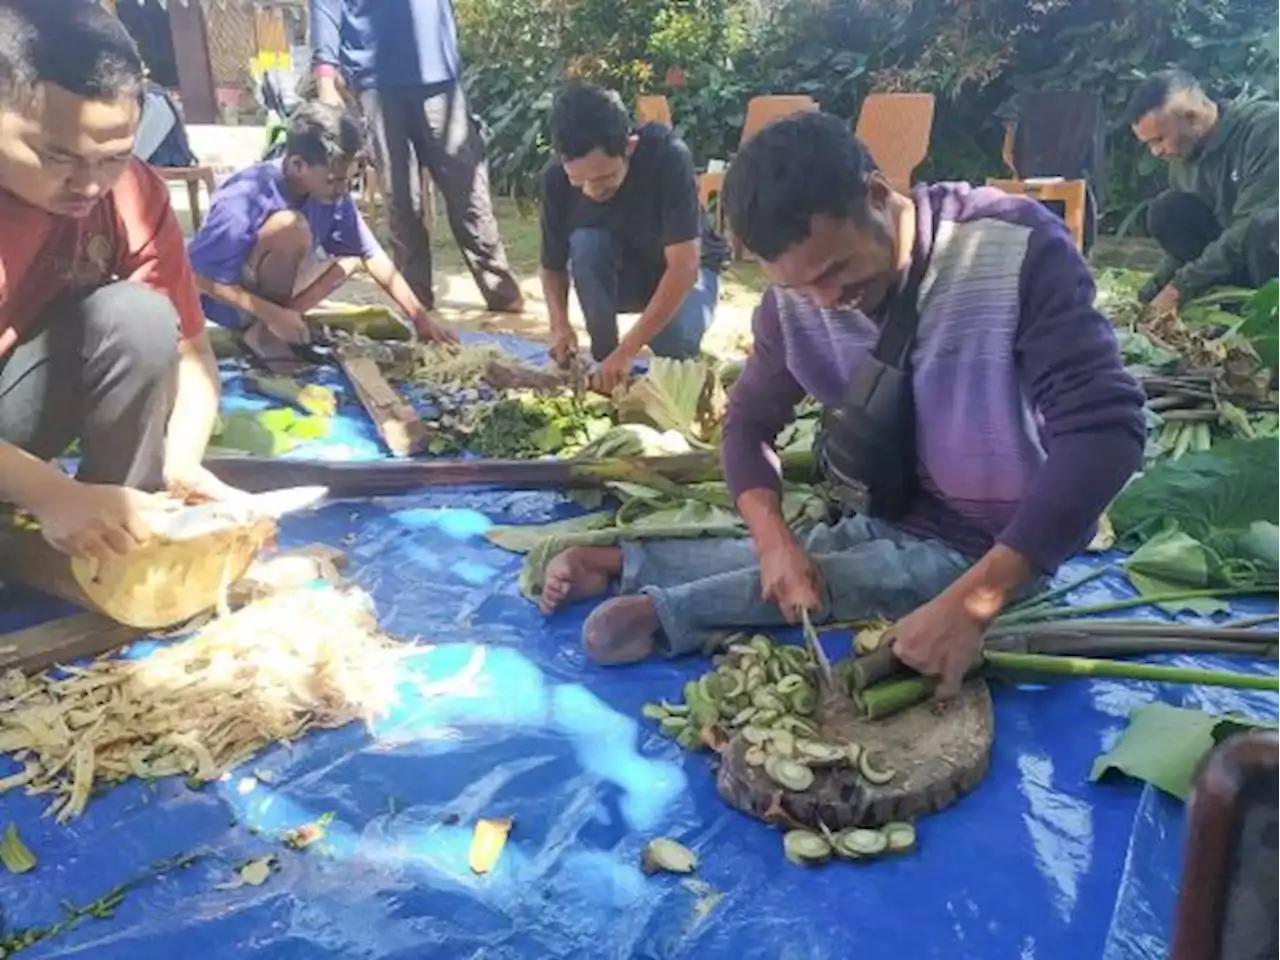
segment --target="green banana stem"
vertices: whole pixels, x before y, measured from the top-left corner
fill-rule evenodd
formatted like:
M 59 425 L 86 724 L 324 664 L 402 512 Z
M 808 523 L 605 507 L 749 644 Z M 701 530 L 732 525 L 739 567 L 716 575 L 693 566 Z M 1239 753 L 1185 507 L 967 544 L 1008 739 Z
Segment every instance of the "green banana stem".
M 1225 687 L 1237 689 L 1258 690 L 1275 692 L 1280 689 L 1280 680 L 1276 677 L 1241 673 L 1079 657 L 984 651 L 983 660 L 987 666 L 1011 671 L 1032 673 L 1048 676 L 1075 676 L 1100 677 Z
M 1223 598 L 1235 596 L 1256 595 L 1267 592 L 1256 587 L 1243 588 L 1209 588 L 1161 593 L 1135 597 L 1093 605 L 1076 607 L 1035 607 L 1006 614 L 997 618 L 995 624 L 1002 626 L 1040 622 L 1061 618 L 1074 618 L 1114 612 L 1119 610 L 1206 598 Z

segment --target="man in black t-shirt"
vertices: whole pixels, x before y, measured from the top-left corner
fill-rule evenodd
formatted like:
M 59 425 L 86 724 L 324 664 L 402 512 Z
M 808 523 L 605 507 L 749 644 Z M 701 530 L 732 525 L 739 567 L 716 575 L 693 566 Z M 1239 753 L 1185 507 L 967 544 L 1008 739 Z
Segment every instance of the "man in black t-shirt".
M 713 316 L 727 245 L 711 231 L 700 206 L 694 166 L 688 147 L 665 126 L 653 123 L 635 130 L 616 93 L 576 82 L 561 90 L 551 114 L 551 137 L 556 156 L 543 173 L 541 219 L 541 280 L 550 316 L 553 358 L 565 365 L 577 354 L 577 338 L 568 321 L 568 299 L 571 277 L 583 312 L 594 359 L 599 362 L 592 386 L 607 393 L 624 381 L 639 350 L 647 345 L 659 356 L 682 358 L 696 356 Z M 640 320 L 620 341 L 617 313 L 641 311 Z

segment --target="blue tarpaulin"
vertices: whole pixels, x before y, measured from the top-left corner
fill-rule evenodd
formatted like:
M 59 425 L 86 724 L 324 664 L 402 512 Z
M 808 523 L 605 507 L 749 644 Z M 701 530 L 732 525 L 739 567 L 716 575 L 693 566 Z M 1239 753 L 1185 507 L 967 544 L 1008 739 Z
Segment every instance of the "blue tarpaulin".
M 1130 682 L 1071 681 L 995 688 L 996 739 L 990 773 L 971 795 L 919 825 L 919 850 L 898 859 L 804 870 L 783 860 L 779 832 L 728 807 L 717 796 L 706 755 L 687 755 L 639 716 L 644 701 L 679 695 L 682 685 L 707 667 L 701 659 L 604 669 L 588 663 L 578 642 L 585 604 L 545 619 L 515 589 L 520 560 L 482 539 L 489 525 L 553 520 L 571 509 L 555 494 L 452 491 L 333 504 L 283 522 L 281 544 L 343 543 L 353 580 L 372 594 L 387 632 L 421 642 L 424 652 L 405 663 L 394 713 L 373 725 L 312 734 L 291 747 L 273 747 L 225 780 L 196 791 L 176 777 L 147 786 L 133 781 L 94 799 L 82 817 L 60 826 L 40 815 L 46 803 L 16 790 L 0 797 L 0 819 L 14 823 L 40 865 L 25 876 L 0 876 L 0 906 L 6 928 L 54 924 L 64 901 L 85 904 L 165 858 L 200 853 L 206 858 L 138 886 L 109 919 L 93 919 L 23 954 L 30 957 L 349 958 L 496 960 L 564 958 L 910 958 L 1080 960 L 1164 957 L 1175 897 L 1183 830 L 1183 805 L 1136 782 L 1088 783 L 1091 761 L 1114 742 L 1134 706 L 1154 700 L 1275 719 L 1275 695 Z M 701 889 L 639 870 L 640 850 L 655 835 L 677 838 L 699 853 Z M 515 827 L 494 873 L 475 877 L 466 864 L 472 828 L 478 817 L 514 816 Z M 280 868 L 262 886 L 219 889 L 246 859 L 276 855 Z M 282 846 L 280 833 L 332 813 L 325 840 L 301 852 Z M 9 630 L 55 609 L 10 591 L 0 625 Z M 338 437 L 353 455 L 375 455 L 368 428 L 353 417 Z M 1130 592 L 1122 582 L 1104 578 L 1082 586 L 1072 599 L 1083 604 Z M 1239 661 L 1187 656 L 1171 662 L 1247 670 Z M 832 655 L 847 650 L 847 633 L 826 637 Z M 1060 582 L 1080 574 L 1082 560 L 1061 571 Z

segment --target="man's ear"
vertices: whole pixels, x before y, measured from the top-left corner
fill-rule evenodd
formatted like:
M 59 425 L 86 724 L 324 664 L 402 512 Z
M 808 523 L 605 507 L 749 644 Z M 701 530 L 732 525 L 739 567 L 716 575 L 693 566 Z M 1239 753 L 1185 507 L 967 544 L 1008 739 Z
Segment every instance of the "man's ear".
M 872 208 L 878 211 L 882 211 L 888 208 L 890 200 L 894 192 L 887 179 L 881 171 L 877 170 L 868 175 L 867 186 L 868 201 Z
M 639 143 L 639 136 L 637 133 L 633 133 L 628 136 L 625 151 L 625 158 L 630 159 Z

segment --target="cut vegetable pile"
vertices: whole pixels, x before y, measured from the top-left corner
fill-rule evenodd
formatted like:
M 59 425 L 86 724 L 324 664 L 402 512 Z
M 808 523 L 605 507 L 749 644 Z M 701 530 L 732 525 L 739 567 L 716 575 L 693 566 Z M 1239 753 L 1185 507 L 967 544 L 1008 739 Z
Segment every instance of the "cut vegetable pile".
M 272 742 L 290 742 L 312 728 L 335 728 L 356 720 L 370 720 L 388 708 L 396 664 L 411 648 L 380 633 L 366 596 L 357 591 L 322 588 L 289 591 L 259 601 L 205 626 L 189 639 L 169 644 L 142 660 L 100 659 L 85 667 L 69 667 L 27 678 L 14 670 L 0 682 L 0 750 L 23 765 L 23 771 L 0 781 L 0 791 L 24 786 L 29 794 L 53 794 L 48 811 L 62 822 L 82 814 L 96 788 L 129 780 L 184 775 L 198 782 L 213 781 Z
M 824 771 L 851 770 L 872 787 L 890 784 L 898 774 L 879 762 L 856 742 L 828 742 L 814 715 L 818 705 L 815 664 L 804 647 L 776 644 L 763 635 L 730 644 L 725 653 L 714 657 L 715 669 L 685 685 L 683 701 L 645 704 L 641 713 L 658 724 L 658 730 L 690 751 L 711 747 L 726 755 L 737 740 L 744 745 L 743 759 L 784 792 L 801 793 L 811 790 Z M 805 830 L 793 830 L 784 839 L 784 853 L 793 862 L 813 863 L 827 860 L 833 852 L 845 858 L 865 858 L 908 849 L 915 843 L 911 825 L 898 823 L 876 830 L 851 829 L 827 837 Z

